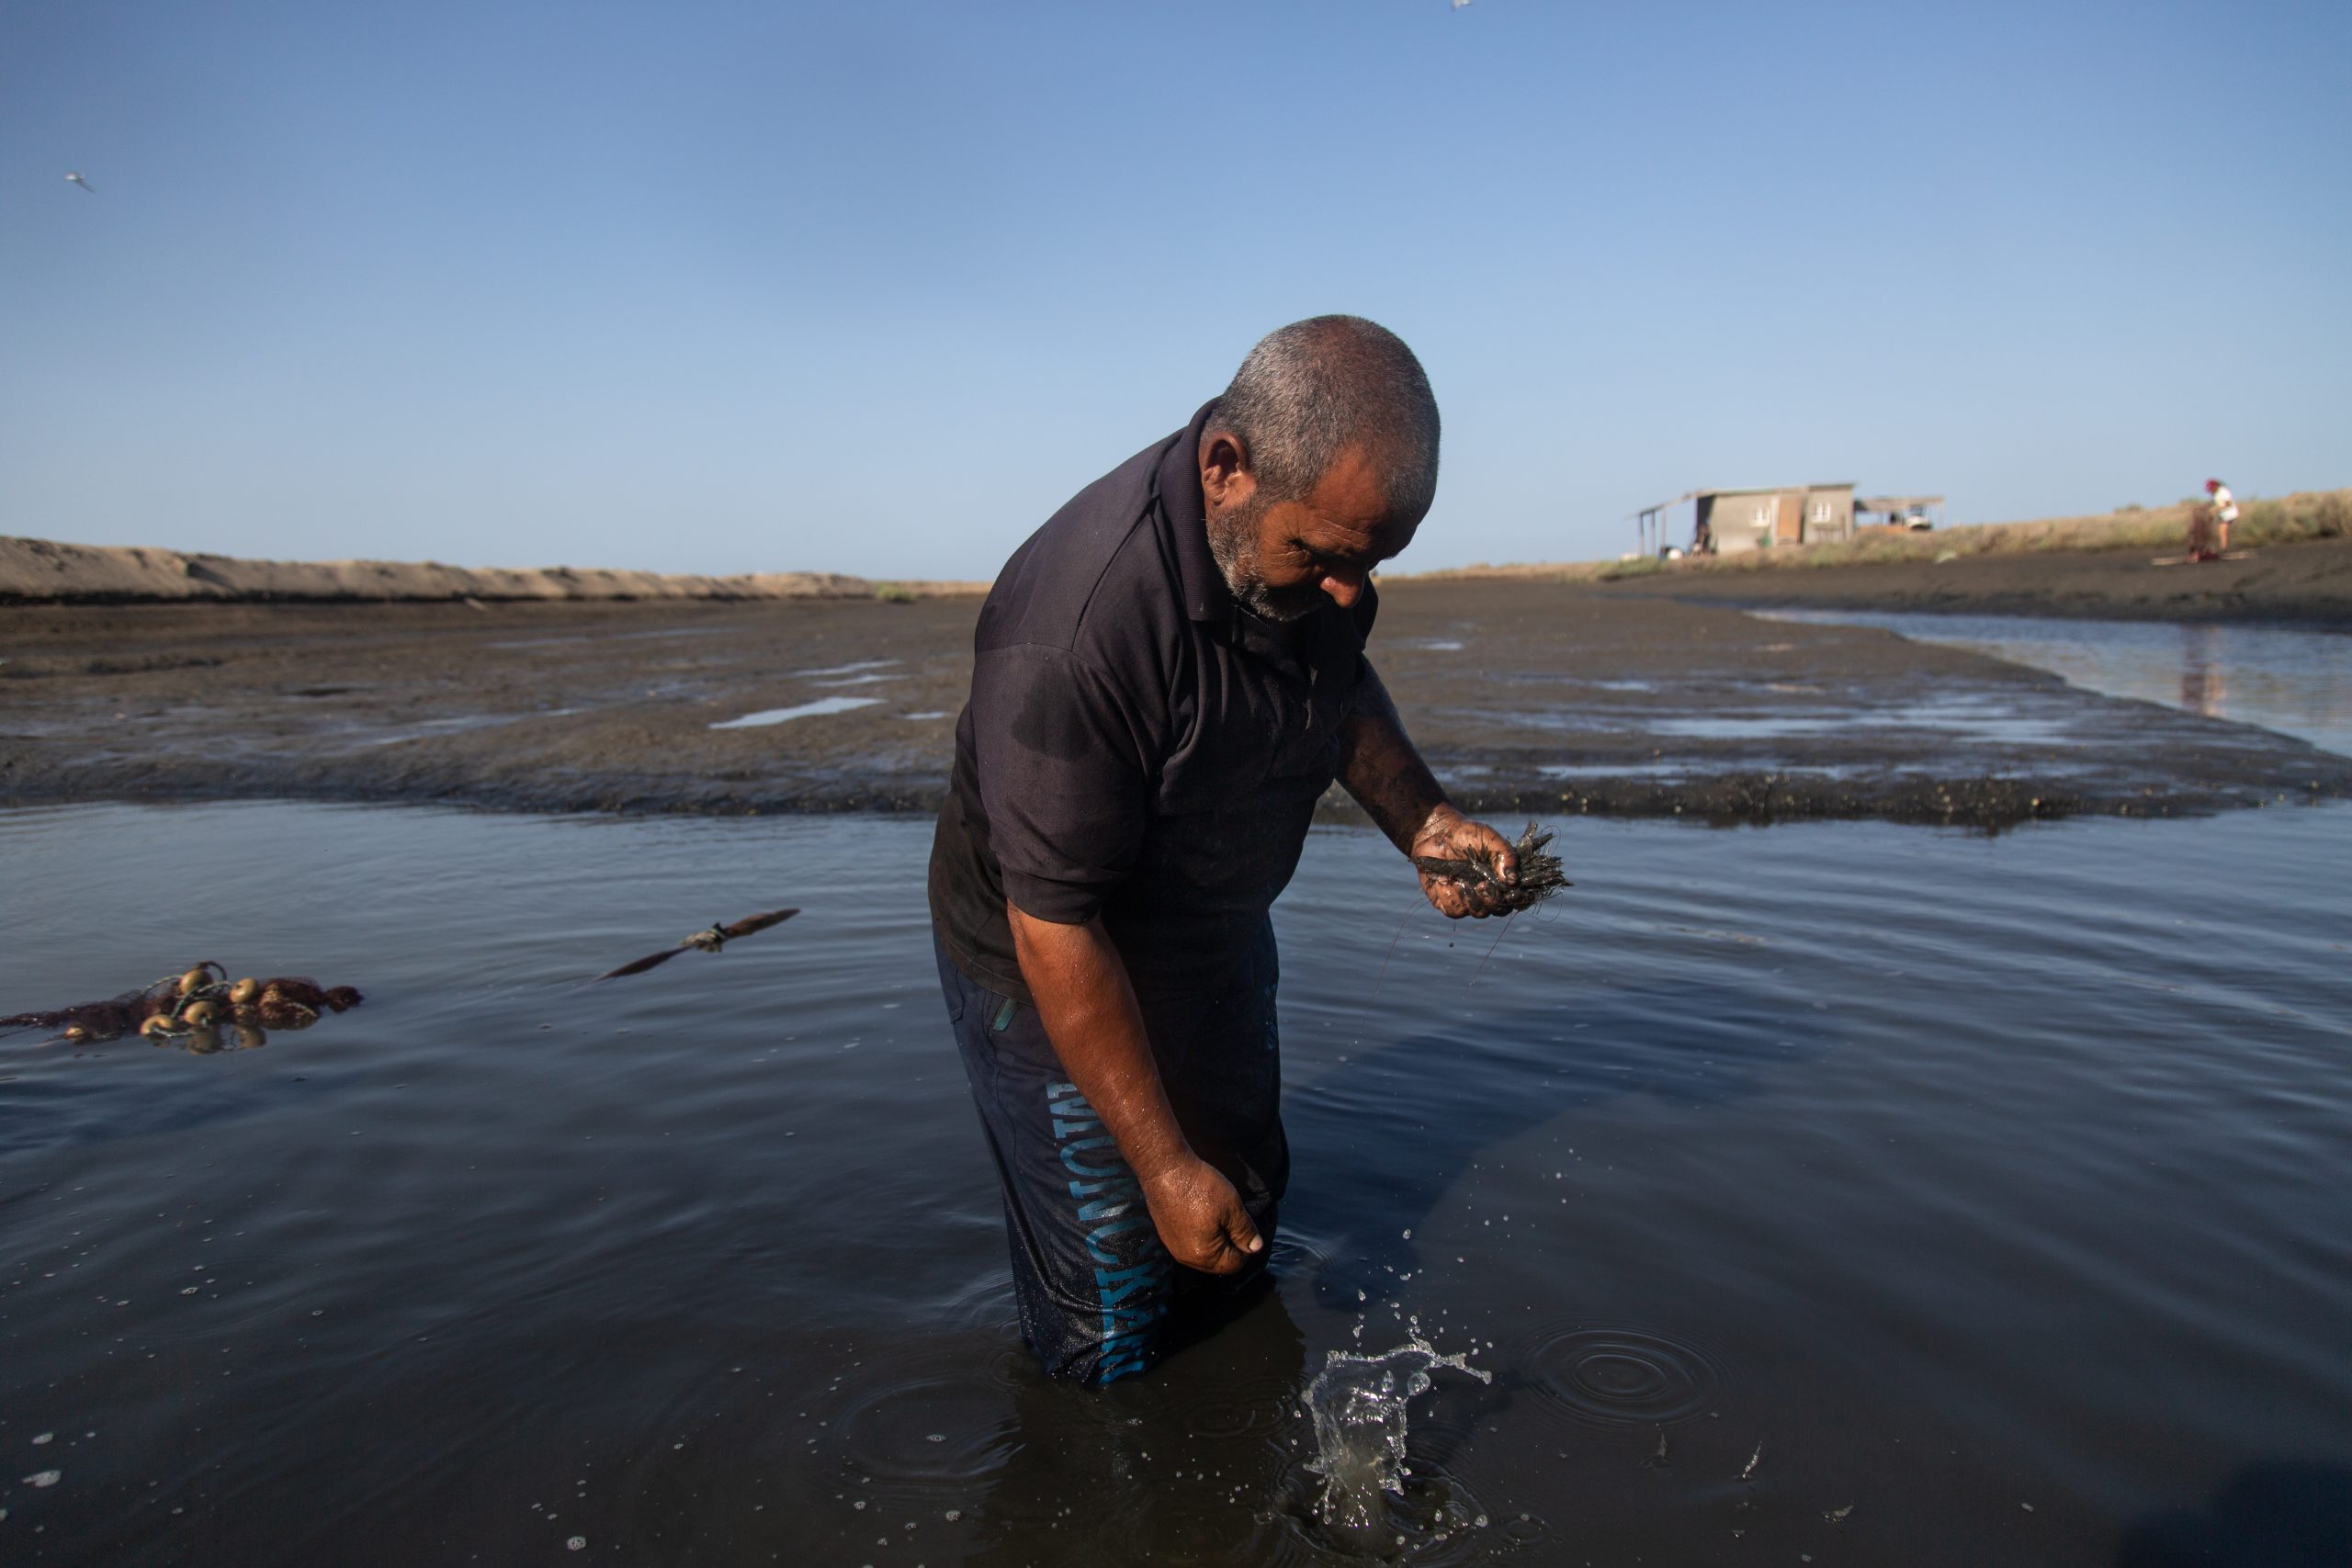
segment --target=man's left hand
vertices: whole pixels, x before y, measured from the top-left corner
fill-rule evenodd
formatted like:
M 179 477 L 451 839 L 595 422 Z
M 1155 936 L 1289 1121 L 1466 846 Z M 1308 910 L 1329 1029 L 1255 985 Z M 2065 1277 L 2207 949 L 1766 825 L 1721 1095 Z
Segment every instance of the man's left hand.
M 1462 882 L 1423 872 L 1419 875 L 1424 894 L 1434 908 L 1450 918 L 1485 918 L 1498 911 L 1502 905 L 1502 886 L 1517 877 L 1516 858 L 1510 842 L 1490 827 L 1469 819 L 1449 806 L 1439 806 L 1423 823 L 1408 852 L 1411 857 L 1467 860 L 1490 864 L 1500 882 L 1482 878 Z

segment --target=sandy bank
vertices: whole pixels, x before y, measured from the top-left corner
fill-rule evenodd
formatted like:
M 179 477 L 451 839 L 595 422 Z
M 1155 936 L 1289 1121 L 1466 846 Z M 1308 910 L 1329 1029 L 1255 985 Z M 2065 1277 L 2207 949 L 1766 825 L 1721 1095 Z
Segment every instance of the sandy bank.
M 1399 581 L 1543 581 L 1584 583 L 1611 593 L 1751 604 L 2179 621 L 2271 621 L 2352 628 L 2352 489 L 2249 501 L 2231 541 L 2244 559 L 2191 565 L 2182 562 L 2190 508 L 2187 503 L 2098 515 L 1964 526 L 1917 534 L 1874 529 L 1850 541 L 1722 557 L 1474 567 L 1394 579 Z
M 463 569 L 438 564 L 368 561 L 284 562 L 134 547 L 92 547 L 0 536 L 0 602 L 117 603 L 205 601 L 571 601 L 871 599 L 881 584 L 842 574 L 794 572 L 714 577 L 596 569 Z M 985 583 L 909 581 L 890 585 L 919 597 L 984 592 Z
M 454 803 L 538 811 L 753 812 L 932 808 L 944 787 L 968 675 L 976 599 L 941 597 L 897 604 L 869 599 L 654 603 L 58 604 L 0 607 L 0 804 L 115 799 L 280 798 Z M 1463 804 L 1490 813 L 1678 816 L 1728 823 L 1843 817 L 1989 826 L 2086 812 L 2152 817 L 2352 795 L 2352 762 L 2260 729 L 2080 691 L 2040 671 L 1862 627 L 1768 623 L 1736 611 L 1539 581 L 1396 583 L 1386 590 L 1372 651 L 1424 750 Z
M 1665 597 L 1692 603 L 2178 621 L 2268 621 L 2352 630 L 2352 539 L 2266 547 L 2243 560 L 2159 566 L 2156 557 L 2116 551 L 2027 553 L 1771 570 L 1674 570 L 1578 585 L 1584 593 L 1618 598 Z

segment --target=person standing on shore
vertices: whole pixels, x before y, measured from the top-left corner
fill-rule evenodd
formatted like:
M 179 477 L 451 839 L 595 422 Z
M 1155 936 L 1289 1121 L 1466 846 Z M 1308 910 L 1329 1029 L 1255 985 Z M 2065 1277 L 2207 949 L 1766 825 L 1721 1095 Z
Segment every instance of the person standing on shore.
M 2209 553 L 2203 554 L 2202 558 L 2216 558 L 2228 553 L 2231 526 L 2240 514 L 2229 487 L 2217 478 L 2208 479 L 2205 485 L 2216 526 L 2217 542 Z M 2192 553 L 2201 553 L 2202 541 L 2192 541 Z
M 1011 557 L 980 611 L 969 700 L 958 718 L 954 777 L 940 814 L 928 880 L 937 964 L 947 1011 L 1000 1179 L 1023 1337 L 1048 1375 L 1099 1385 L 1147 1369 L 1236 1307 L 1264 1272 L 1290 1161 L 1279 1112 L 1275 942 L 1268 909 L 1295 870 L 1317 802 L 1336 778 L 1406 854 L 1483 860 L 1507 881 L 1516 871 L 1507 840 L 1454 809 L 1417 752 L 1363 650 L 1377 608 L 1372 569 L 1405 548 L 1431 502 L 1438 467 L 1439 412 L 1420 365 L 1396 335 L 1362 318 L 1325 315 L 1281 328 L 1254 347 L 1222 397 L 1071 499 Z M 1498 890 L 1420 874 L 1429 902 L 1453 918 L 1494 913 Z

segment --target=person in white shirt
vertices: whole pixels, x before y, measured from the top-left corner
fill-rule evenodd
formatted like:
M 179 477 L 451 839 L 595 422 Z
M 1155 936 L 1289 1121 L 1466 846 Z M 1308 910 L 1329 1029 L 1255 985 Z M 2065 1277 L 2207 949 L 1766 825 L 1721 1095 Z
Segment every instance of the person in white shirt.
M 2231 525 L 2238 517 L 2239 512 L 2229 488 L 2218 479 L 2209 479 L 2205 487 L 2210 498 L 2217 527 L 2218 537 L 2216 554 L 2227 554 Z

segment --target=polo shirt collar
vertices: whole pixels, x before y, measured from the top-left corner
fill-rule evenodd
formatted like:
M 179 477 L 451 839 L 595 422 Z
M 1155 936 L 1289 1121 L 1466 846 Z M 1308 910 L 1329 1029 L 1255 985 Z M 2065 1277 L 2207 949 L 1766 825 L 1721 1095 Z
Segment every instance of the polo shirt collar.
M 1198 450 L 1201 436 L 1216 404 L 1215 399 L 1201 408 L 1161 460 L 1155 477 L 1156 492 L 1170 532 L 1178 574 L 1189 619 L 1199 622 L 1231 621 L 1234 606 L 1231 593 L 1210 549 L 1206 536 L 1205 505 L 1199 477 Z

